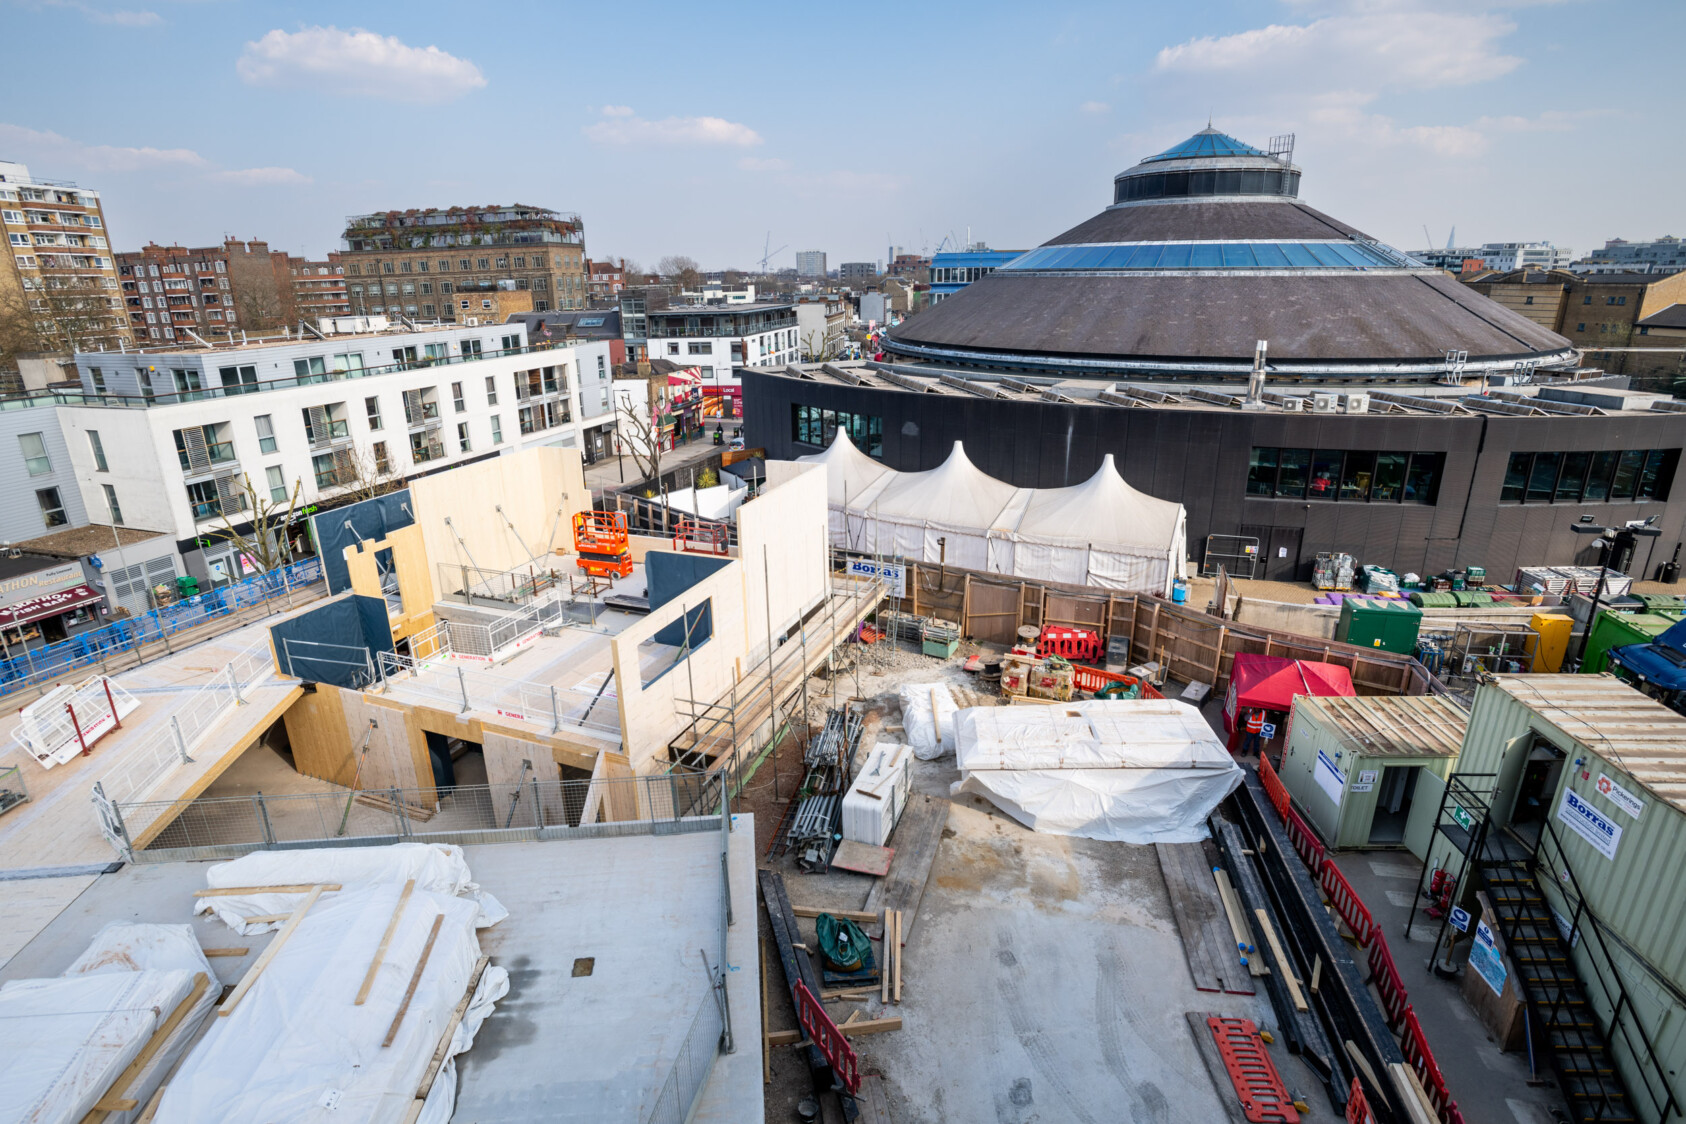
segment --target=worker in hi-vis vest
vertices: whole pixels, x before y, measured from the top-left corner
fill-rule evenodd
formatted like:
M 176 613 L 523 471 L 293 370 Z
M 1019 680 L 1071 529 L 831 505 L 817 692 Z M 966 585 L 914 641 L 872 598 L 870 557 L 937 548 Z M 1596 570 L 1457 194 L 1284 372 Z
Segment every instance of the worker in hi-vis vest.
M 1245 725 L 1246 737 L 1242 750 L 1243 754 L 1256 754 L 1262 756 L 1263 746 L 1263 730 L 1265 723 L 1265 715 L 1263 709 L 1254 709 L 1248 712 Z

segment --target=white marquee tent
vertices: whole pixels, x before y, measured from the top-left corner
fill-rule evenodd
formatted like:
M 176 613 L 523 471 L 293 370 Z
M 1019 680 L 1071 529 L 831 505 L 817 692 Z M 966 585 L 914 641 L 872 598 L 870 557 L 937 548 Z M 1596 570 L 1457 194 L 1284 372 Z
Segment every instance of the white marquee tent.
M 921 473 L 891 470 L 860 452 L 841 429 L 827 451 L 798 459 L 827 466 L 831 541 L 842 549 L 947 564 L 980 571 L 1168 595 L 1174 580 L 1185 575 L 1186 513 L 1182 505 L 1150 497 L 1130 487 L 1119 474 L 1110 453 L 1090 480 L 1065 488 L 1025 490 L 989 476 L 972 464 L 958 441 L 944 464 Z

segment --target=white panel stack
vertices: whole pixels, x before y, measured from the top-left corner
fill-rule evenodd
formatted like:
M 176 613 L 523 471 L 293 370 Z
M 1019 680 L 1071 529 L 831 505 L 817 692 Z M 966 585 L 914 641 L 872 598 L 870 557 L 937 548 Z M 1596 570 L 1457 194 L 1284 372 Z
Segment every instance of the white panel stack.
M 911 774 L 909 766 L 913 756 L 910 746 L 881 742 L 872 749 L 842 802 L 842 832 L 844 839 L 875 846 L 885 846 L 907 802 L 911 788 Z

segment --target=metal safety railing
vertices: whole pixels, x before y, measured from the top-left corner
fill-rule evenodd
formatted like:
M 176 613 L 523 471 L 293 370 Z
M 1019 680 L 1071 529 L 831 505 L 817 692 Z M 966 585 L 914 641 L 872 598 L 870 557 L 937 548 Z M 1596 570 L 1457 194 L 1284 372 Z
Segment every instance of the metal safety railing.
M 233 708 L 243 701 L 243 691 L 274 673 L 268 644 L 265 640 L 234 657 L 208 682 L 193 691 L 181 705 L 170 711 L 151 733 L 141 734 L 135 742 L 124 746 L 121 762 L 103 779 L 103 789 L 112 801 L 137 800 L 151 792 L 165 777 L 183 765 L 192 763 L 191 753 L 203 736 Z
M 568 597 L 563 590 L 551 589 L 541 597 L 526 603 L 522 608 L 487 621 L 451 620 L 442 635 L 448 640 L 450 654 L 455 657 L 491 664 L 499 663 L 534 640 L 547 628 L 564 624 Z
M 247 578 L 226 587 L 210 590 L 181 602 L 122 619 L 40 648 L 12 648 L 9 656 L 0 660 L 0 696 L 40 686 L 79 668 L 95 665 L 106 667 L 115 659 L 128 666 L 122 658 L 143 646 L 161 642 L 168 648 L 175 636 L 228 617 L 245 608 L 281 600 L 290 603 L 292 595 L 322 581 L 321 560 L 313 557 Z
M 477 709 L 549 727 L 553 734 L 566 725 L 613 735 L 618 740 L 620 733 L 618 709 L 598 694 L 502 676 L 456 662 L 442 639 L 434 638 L 435 652 L 424 659 L 386 651 L 377 654 L 376 670 L 384 691 L 401 695 L 415 695 L 446 704 L 461 712 Z

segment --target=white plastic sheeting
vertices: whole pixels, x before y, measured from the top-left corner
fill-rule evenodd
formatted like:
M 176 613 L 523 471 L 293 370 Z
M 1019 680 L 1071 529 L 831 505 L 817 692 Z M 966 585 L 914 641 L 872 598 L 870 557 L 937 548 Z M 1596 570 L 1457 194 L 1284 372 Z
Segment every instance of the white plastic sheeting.
M 911 787 L 911 747 L 902 744 L 880 743 L 872 748 L 843 799 L 841 808 L 842 834 L 845 839 L 876 846 L 885 846 L 906 805 Z
M 208 888 L 218 889 L 280 885 L 340 884 L 347 891 L 377 883 L 400 883 L 415 878 L 417 889 L 474 899 L 482 909 L 477 925 L 487 927 L 507 916 L 507 910 L 472 881 L 462 847 L 446 844 L 406 843 L 382 847 L 325 848 L 257 852 L 210 867 L 206 874 Z M 196 902 L 196 912 L 211 912 L 243 936 L 279 928 L 284 922 L 245 923 L 245 917 L 287 915 L 303 900 L 304 893 L 266 893 L 202 898 Z
M 1217 805 L 1242 782 L 1240 769 L 1196 708 L 1175 700 L 1119 700 L 968 709 L 958 714 L 957 760 L 962 775 L 953 790 L 980 794 L 1035 831 L 1133 843 L 1194 842 L 1207 837 L 1206 820 Z
M 959 709 L 947 687 L 939 683 L 904 684 L 899 691 L 904 731 L 916 757 L 922 760 L 934 760 L 954 751 L 956 744 L 956 715 Z
M 128 1124 L 138 1116 L 165 1075 L 185 1051 L 220 996 L 220 987 L 189 926 L 118 923 L 107 925 L 61 978 L 11 981 L 0 990 L 0 1121 L 45 1124 L 81 1121 L 192 990 L 201 972 L 208 982 L 200 997 L 121 1093 L 140 1102 L 136 1109 L 108 1114 L 107 1124 Z
M 1060 582 L 1170 594 L 1174 579 L 1184 576 L 1187 551 L 1186 513 L 1182 505 L 1150 497 L 1124 482 L 1110 453 L 1090 480 L 1067 488 L 1020 489 L 985 474 L 971 463 L 958 441 L 944 464 L 928 471 L 904 473 L 889 469 L 859 451 L 841 429 L 825 452 L 797 459 L 826 465 L 831 542 L 844 549 L 948 564 L 970 569 Z
M 481 953 L 476 933 L 477 904 L 472 900 L 417 888 L 406 905 L 365 1005 L 355 1006 L 355 998 L 400 896 L 401 885 L 389 883 L 320 898 L 229 1017 L 218 1019 L 169 1082 L 156 1119 L 174 1124 L 220 1124 L 225 1121 L 403 1122 L 452 1013 L 466 991 Z M 452 1054 L 468 1049 L 480 1024 L 509 986 L 505 970 L 489 965 L 450 1049 Z M 419 1118 L 425 1124 L 443 1124 L 451 1116 L 455 1093 L 455 1065 L 447 1060 Z M 381 1046 L 411 980 L 436 915 L 444 919 L 392 1046 Z

